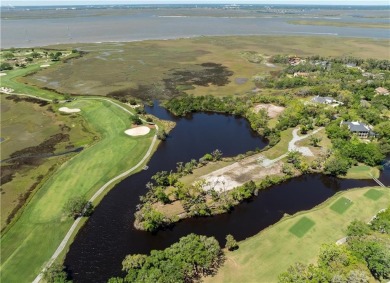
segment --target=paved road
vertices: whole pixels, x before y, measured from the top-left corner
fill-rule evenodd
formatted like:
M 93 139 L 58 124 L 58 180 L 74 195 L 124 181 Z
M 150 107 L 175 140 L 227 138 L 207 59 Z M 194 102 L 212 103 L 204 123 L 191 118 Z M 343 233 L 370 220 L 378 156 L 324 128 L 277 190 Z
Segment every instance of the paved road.
M 304 155 L 312 156 L 313 155 L 309 149 L 305 147 L 299 147 L 295 145 L 295 143 L 308 137 L 314 134 L 315 134 L 323 129 L 323 127 L 321 127 L 306 135 L 302 136 L 298 136 L 298 133 L 297 135 L 299 129 L 294 129 L 292 133 L 293 134 L 293 138 L 291 140 L 288 145 L 288 151 L 284 154 L 276 158 L 271 160 L 269 159 L 263 159 L 258 161 L 262 161 L 262 166 L 267 167 L 282 159 L 287 156 L 289 152 L 294 151 L 298 151 L 302 153 Z

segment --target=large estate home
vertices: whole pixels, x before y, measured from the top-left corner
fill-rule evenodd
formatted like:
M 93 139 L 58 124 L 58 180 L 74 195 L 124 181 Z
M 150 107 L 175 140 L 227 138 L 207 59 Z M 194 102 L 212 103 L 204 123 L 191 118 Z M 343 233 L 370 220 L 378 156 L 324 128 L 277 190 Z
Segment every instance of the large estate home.
M 363 138 L 368 138 L 372 136 L 375 136 L 375 134 L 372 130 L 371 127 L 361 122 L 355 121 L 350 122 L 348 121 L 342 121 L 340 124 L 340 126 L 345 125 L 347 126 L 350 132 L 357 135 L 358 137 Z

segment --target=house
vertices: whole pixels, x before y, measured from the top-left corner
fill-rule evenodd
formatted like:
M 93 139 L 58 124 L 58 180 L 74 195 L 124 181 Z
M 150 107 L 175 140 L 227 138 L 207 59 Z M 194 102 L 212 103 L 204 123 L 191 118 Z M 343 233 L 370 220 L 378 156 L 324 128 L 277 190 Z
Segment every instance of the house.
M 361 122 L 355 121 L 350 122 L 348 121 L 342 121 L 340 124 L 340 126 L 345 125 L 347 126 L 350 132 L 357 135 L 358 137 L 363 138 L 367 138 L 373 136 L 375 136 L 375 134 L 369 126 Z
M 375 89 L 375 92 L 380 95 L 389 95 L 389 91 L 385 88 L 381 87 L 379 87 Z
M 331 104 L 337 101 L 335 100 L 334 99 L 330 97 L 325 97 L 317 96 L 312 99 L 312 102 L 316 103 L 325 104 Z
M 325 97 L 317 96 L 312 99 L 312 102 L 316 103 L 325 104 L 331 104 L 335 103 L 339 104 L 343 104 L 343 103 L 338 101 L 331 97 Z

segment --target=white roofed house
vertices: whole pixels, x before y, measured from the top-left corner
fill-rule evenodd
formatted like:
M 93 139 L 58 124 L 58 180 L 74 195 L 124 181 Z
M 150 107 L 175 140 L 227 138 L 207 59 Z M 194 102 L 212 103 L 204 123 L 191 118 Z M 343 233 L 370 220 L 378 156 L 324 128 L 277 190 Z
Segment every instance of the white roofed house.
M 373 132 L 371 127 L 361 122 L 355 121 L 349 122 L 351 121 L 342 121 L 339 126 L 346 125 L 351 133 L 355 134 L 359 137 L 361 138 L 365 138 L 374 137 L 375 135 L 375 133 Z

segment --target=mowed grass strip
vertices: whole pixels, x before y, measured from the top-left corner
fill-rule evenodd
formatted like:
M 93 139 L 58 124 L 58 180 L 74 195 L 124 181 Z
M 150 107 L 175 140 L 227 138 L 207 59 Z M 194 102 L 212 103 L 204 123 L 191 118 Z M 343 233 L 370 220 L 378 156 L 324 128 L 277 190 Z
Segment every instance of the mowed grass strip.
M 308 218 L 304 216 L 295 223 L 289 230 L 291 233 L 300 238 L 302 238 L 315 224 L 315 222 Z
M 383 195 L 384 193 L 381 191 L 375 189 L 371 189 L 365 193 L 364 196 L 374 201 L 376 201 L 380 199 Z
M 371 179 L 372 177 L 379 178 L 380 174 L 380 172 L 378 168 L 372 167 L 365 165 L 357 165 L 359 166 L 354 166 L 352 167 L 348 170 L 346 175 L 342 177 L 349 179 Z
M 337 213 L 342 214 L 353 204 L 352 201 L 344 197 L 342 197 L 339 199 L 334 203 L 329 208 Z
M 20 217 L 1 238 L 1 282 L 31 282 L 40 271 L 44 263 L 50 258 L 70 227 L 73 221 L 63 217 L 62 209 L 65 202 L 72 196 L 85 196 L 88 200 L 94 192 L 112 178 L 137 164 L 147 151 L 151 143 L 155 130 L 151 131 L 147 136 L 133 137 L 128 136 L 123 133 L 130 126 L 129 115 L 110 103 L 92 100 L 85 101 L 85 102 L 81 113 L 94 129 L 101 134 L 102 139 L 92 146 L 84 150 L 68 162 L 64 163 L 61 167 L 42 187 L 34 196 Z
M 373 189 L 369 187 L 349 190 L 337 194 L 312 210 L 302 212 L 292 216 L 286 217 L 274 225 L 264 230 L 258 234 L 239 243 L 239 249 L 232 252 L 226 252 L 227 259 L 214 277 L 207 277 L 203 280 L 207 283 L 214 282 L 220 283 L 253 282 L 268 283 L 277 282 L 278 275 L 295 262 L 301 262 L 307 264 L 315 262 L 319 252 L 321 244 L 326 243 L 334 243 L 341 238 L 345 237 L 347 228 L 350 222 L 356 219 L 367 222 L 381 209 L 388 207 L 390 200 L 390 190 L 387 188 L 375 187 L 375 189 L 383 193 L 383 196 L 378 200 L 374 202 L 365 196 L 365 193 Z M 291 233 L 289 230 L 301 217 L 306 217 L 317 223 L 305 235 L 304 237 L 300 238 Z M 336 214 L 328 208 L 340 197 L 344 197 L 353 201 L 354 204 L 344 214 Z

